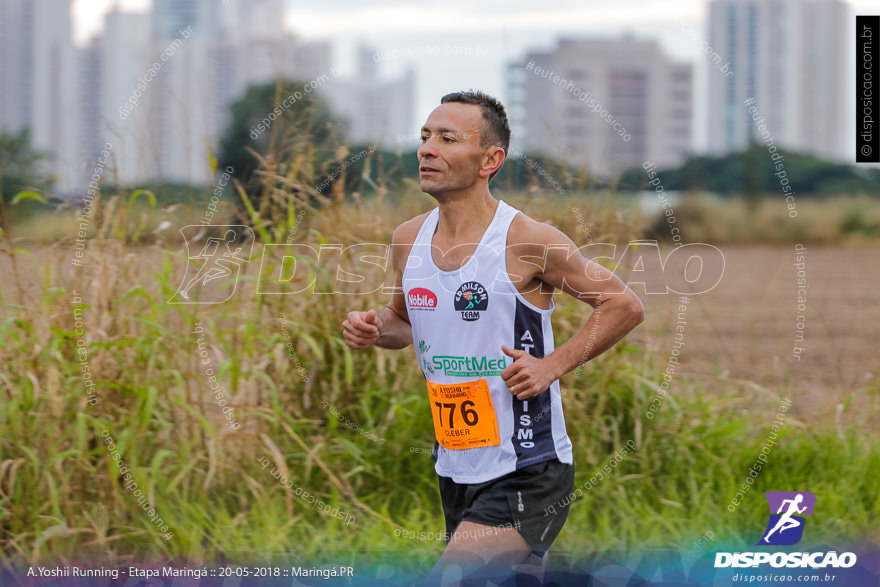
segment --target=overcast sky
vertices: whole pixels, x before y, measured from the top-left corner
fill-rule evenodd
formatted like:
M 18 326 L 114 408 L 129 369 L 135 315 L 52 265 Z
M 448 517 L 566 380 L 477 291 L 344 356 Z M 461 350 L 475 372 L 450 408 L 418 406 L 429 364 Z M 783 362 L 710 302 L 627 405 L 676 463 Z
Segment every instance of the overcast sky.
M 360 41 L 371 45 L 383 56 L 380 72 L 386 75 L 397 75 L 410 65 L 415 66 L 417 79 L 414 132 L 444 93 L 458 89 L 477 88 L 504 99 L 503 69 L 506 63 L 521 58 L 529 51 L 552 48 L 559 37 L 590 36 L 615 38 L 629 32 L 637 38 L 658 40 L 671 58 L 693 63 L 697 67 L 696 100 L 696 148 L 704 145 L 704 58 L 700 41 L 705 38 L 704 21 L 708 0 L 679 0 L 675 2 L 652 0 L 482 0 L 446 0 L 442 3 L 393 0 L 288 0 L 287 27 L 306 40 L 328 40 L 334 44 L 334 63 L 345 73 L 353 73 L 355 47 Z M 152 0 L 74 0 L 77 41 L 82 42 L 100 30 L 102 13 L 116 2 L 125 10 L 143 11 L 149 8 Z M 853 14 L 880 14 L 880 0 L 849 0 Z M 400 52 L 408 50 L 426 56 L 417 58 L 399 56 Z M 685 30 L 697 30 L 702 38 L 695 40 Z M 220 11 L 226 7 L 223 0 L 216 0 Z

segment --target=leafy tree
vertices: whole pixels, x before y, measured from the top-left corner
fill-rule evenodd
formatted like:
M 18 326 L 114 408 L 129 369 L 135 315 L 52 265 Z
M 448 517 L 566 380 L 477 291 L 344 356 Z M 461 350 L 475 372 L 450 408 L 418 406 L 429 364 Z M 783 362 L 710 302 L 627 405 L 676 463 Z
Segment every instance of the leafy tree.
M 24 191 L 30 191 L 44 194 L 52 190 L 54 183 L 54 178 L 45 171 L 46 155 L 35 151 L 30 142 L 29 132 L 24 130 L 16 134 L 10 133 L 0 130 L 0 192 L 5 203 L 9 203 L 17 193 Z
M 753 144 L 743 151 L 722 156 L 701 156 L 691 157 L 679 167 L 658 170 L 666 190 L 710 191 L 725 195 L 743 195 L 753 210 L 764 196 L 783 196 L 783 181 L 800 196 L 824 196 L 842 193 L 856 193 L 880 195 L 880 170 L 859 168 L 849 165 L 824 161 L 813 156 L 779 149 L 771 154 L 766 146 L 761 144 Z M 621 185 L 634 190 L 646 189 L 648 178 L 642 168 L 634 168 L 622 173 Z
M 259 169 L 266 170 L 296 161 L 307 166 L 303 173 L 318 173 L 323 162 L 332 159 L 341 142 L 340 136 L 343 132 L 341 123 L 335 120 L 327 103 L 312 91 L 306 92 L 307 83 L 292 80 L 274 82 L 249 87 L 244 96 L 231 106 L 231 119 L 221 138 L 218 159 L 218 168 L 231 167 L 233 176 L 241 181 L 246 187 L 253 188 L 258 180 L 254 173 Z
M 308 83 L 294 80 L 279 80 L 275 82 L 249 87 L 242 98 L 232 105 L 230 121 L 221 139 L 217 161 L 219 169 L 227 170 L 242 189 L 240 193 L 247 219 L 265 242 L 278 237 L 294 224 L 299 211 L 305 208 L 316 208 L 345 197 L 345 184 L 349 172 L 340 166 L 351 156 L 343 142 L 344 124 L 335 119 L 327 103 L 314 92 Z

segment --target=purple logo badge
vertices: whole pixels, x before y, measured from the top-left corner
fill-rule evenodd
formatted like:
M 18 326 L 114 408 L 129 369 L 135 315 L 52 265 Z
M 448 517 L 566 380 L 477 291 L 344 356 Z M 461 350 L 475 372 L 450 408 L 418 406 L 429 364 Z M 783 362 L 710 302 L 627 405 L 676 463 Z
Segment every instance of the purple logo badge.
M 808 491 L 773 491 L 765 493 L 770 512 L 768 525 L 762 537 L 757 544 L 780 546 L 793 545 L 799 542 L 802 538 L 806 519 L 802 516 L 812 516 L 816 499 L 815 495 Z

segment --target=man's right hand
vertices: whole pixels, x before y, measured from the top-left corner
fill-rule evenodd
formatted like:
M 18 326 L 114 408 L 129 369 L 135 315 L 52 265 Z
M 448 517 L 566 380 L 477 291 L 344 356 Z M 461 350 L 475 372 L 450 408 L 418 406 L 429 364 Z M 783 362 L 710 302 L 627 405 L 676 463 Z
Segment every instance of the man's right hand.
M 349 312 L 346 320 L 342 323 L 344 339 L 347 345 L 353 349 L 364 349 L 376 344 L 381 334 L 383 326 L 383 322 L 375 310 L 370 310 L 366 312 L 356 311 Z

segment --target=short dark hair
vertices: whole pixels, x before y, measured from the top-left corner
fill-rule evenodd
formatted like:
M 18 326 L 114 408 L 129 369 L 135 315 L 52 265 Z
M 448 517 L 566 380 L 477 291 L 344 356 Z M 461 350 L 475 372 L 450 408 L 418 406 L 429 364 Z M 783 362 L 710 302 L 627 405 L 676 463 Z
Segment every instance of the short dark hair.
M 483 122 L 480 132 L 480 142 L 482 147 L 486 147 L 492 144 L 502 148 L 506 154 L 508 153 L 511 133 L 505 109 L 499 100 L 481 91 L 471 90 L 448 93 L 441 98 L 441 104 L 450 103 L 460 103 L 480 106 Z M 498 171 L 489 176 L 490 181 Z

